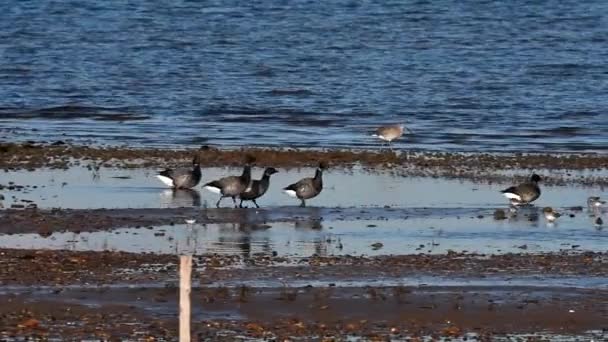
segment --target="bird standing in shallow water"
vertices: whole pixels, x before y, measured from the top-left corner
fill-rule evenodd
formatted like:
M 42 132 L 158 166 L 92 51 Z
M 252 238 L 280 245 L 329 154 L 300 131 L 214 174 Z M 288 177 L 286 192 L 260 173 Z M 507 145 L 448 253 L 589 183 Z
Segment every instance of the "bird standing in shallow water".
M 588 198 L 587 203 L 589 209 L 595 212 L 596 212 L 600 209 L 599 208 L 606 204 L 606 201 L 600 199 L 600 197 L 596 196 L 592 196 Z
M 275 168 L 271 167 L 265 169 L 264 173 L 261 179 L 252 181 L 249 186 L 244 192 L 240 194 L 240 202 L 239 207 L 243 207 L 242 206 L 243 201 L 252 201 L 258 209 L 260 207 L 255 200 L 265 194 L 269 187 L 270 176 L 278 172 Z
M 405 129 L 406 130 L 411 133 L 413 132 L 403 124 L 397 124 L 393 125 L 384 126 L 377 128 L 375 133 L 371 136 L 376 137 L 382 140 L 387 142 L 390 149 L 392 150 L 391 142 L 396 139 L 400 138 L 403 134 Z
M 541 191 L 538 184 L 541 180 L 540 176 L 534 173 L 530 178 L 530 180 L 516 186 L 513 186 L 501 191 L 505 196 L 511 200 L 511 204 L 517 206 L 517 205 L 528 204 L 536 200 L 541 195 Z
M 549 223 L 553 223 L 557 218 L 561 216 L 561 214 L 557 212 L 552 208 L 550 207 L 546 207 L 544 208 L 543 209 L 543 213 L 545 217 L 545 218 Z
M 200 157 L 197 153 L 193 158 L 192 162 L 193 166 L 192 169 L 185 168 L 173 169 L 168 168 L 158 174 L 156 177 L 160 180 L 165 184 L 175 189 L 189 189 L 195 186 L 200 182 L 201 178 Z
M 221 194 L 221 196 L 215 206 L 219 208 L 221 200 L 226 197 L 230 197 L 233 199 L 234 207 L 237 208 L 236 197 L 240 196 L 249 186 L 251 181 L 251 165 L 255 159 L 249 155 L 246 159 L 246 164 L 243 169 L 241 176 L 229 176 L 208 183 L 203 186 L 203 188 L 214 193 Z
M 284 188 L 284 192 L 289 196 L 299 198 L 301 201 L 300 207 L 306 207 L 305 200 L 312 198 L 316 196 L 322 191 L 323 187 L 323 183 L 322 178 L 323 170 L 327 169 L 327 163 L 321 162 L 318 167 L 315 174 L 314 178 L 305 178 Z

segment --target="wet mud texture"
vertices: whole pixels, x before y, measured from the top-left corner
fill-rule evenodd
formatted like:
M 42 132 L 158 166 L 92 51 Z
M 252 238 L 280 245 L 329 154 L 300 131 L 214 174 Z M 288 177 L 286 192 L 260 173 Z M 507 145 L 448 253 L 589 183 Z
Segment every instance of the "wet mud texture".
M 545 334 L 557 333 L 574 336 L 593 330 L 598 339 L 605 335 L 607 295 L 605 291 L 584 290 L 558 291 L 538 291 L 533 288 L 515 288 L 497 292 L 466 288 L 446 288 L 424 289 L 403 287 L 317 288 L 251 288 L 242 287 L 233 289 L 221 288 L 199 288 L 192 291 L 193 309 L 192 328 L 194 339 L 243 338 L 292 338 L 342 340 L 348 335 L 362 336 L 370 340 L 383 340 L 402 337 L 457 337 L 472 333 L 479 337 L 470 340 L 490 340 L 494 337 L 541 331 Z M 0 300 L 6 304 L 0 307 L 0 337 L 27 336 L 45 338 L 134 338 L 152 340 L 162 338 L 172 340 L 177 339 L 177 288 L 168 287 L 161 289 L 132 288 L 128 289 L 58 290 L 44 297 L 35 295 L 0 295 Z M 107 302 L 109 296 L 115 301 L 124 301 L 130 305 L 103 304 L 93 307 L 82 305 L 77 302 Z M 159 315 L 155 309 L 163 306 L 172 307 L 172 311 Z M 210 319 L 214 315 L 226 317 Z
M 0 234 L 37 233 L 43 236 L 49 236 L 56 232 L 90 232 L 125 227 L 142 228 L 163 225 L 185 224 L 186 219 L 195 219 L 198 226 L 216 223 L 233 223 L 238 225 L 241 230 L 264 228 L 264 224 L 276 222 L 310 221 L 314 222 L 350 219 L 369 220 L 406 219 L 413 217 L 419 217 L 432 213 L 434 209 L 416 208 L 322 208 L 312 207 L 304 208 L 289 206 L 286 207 L 254 209 L 242 208 L 235 209 L 229 208 L 161 208 L 140 209 L 136 208 L 120 209 L 39 209 L 35 208 L 25 209 L 10 209 L 0 210 Z M 446 215 L 459 215 L 468 216 L 491 215 L 491 209 L 482 210 L 466 209 L 459 209 L 446 210 Z
M 404 176 L 427 176 L 469 179 L 483 181 L 503 181 L 507 177 L 499 173 L 510 170 L 560 170 L 564 171 L 605 169 L 608 164 L 608 156 L 595 154 L 509 154 L 501 155 L 480 153 L 476 154 L 411 152 L 395 153 L 387 151 L 381 152 L 350 150 L 312 150 L 251 148 L 236 150 L 224 150 L 206 146 L 196 149 L 173 150 L 165 149 L 134 149 L 114 147 L 106 147 L 92 148 L 84 146 L 73 146 L 60 141 L 47 144 L 27 143 L 23 144 L 7 143 L 0 144 L 0 169 L 34 169 L 43 167 L 62 168 L 78 165 L 85 165 L 93 170 L 102 167 L 134 168 L 139 167 L 159 168 L 184 165 L 189 163 L 195 153 L 200 153 L 202 167 L 223 166 L 243 166 L 246 154 L 256 158 L 256 165 L 289 168 L 309 166 L 314 167 L 321 161 L 329 162 L 330 168 L 348 168 L 359 165 L 369 169 L 388 169 Z M 608 178 L 601 176 L 572 177 L 566 172 L 561 176 L 553 175 L 545 180 L 550 184 L 571 182 L 589 184 L 608 184 Z
M 322 338 L 342 340 L 347 334 L 382 340 L 407 336 L 456 337 L 471 333 L 486 341 L 498 336 L 539 332 L 578 336 L 592 330 L 599 336 L 606 333 L 608 318 L 608 292 L 604 289 L 587 289 L 498 285 L 489 287 L 461 286 L 421 286 L 336 286 L 341 280 L 372 279 L 379 277 L 404 277 L 422 273 L 477 279 L 497 273 L 512 275 L 558 275 L 606 276 L 607 272 L 607 253 L 555 253 L 539 255 L 515 254 L 491 256 L 450 253 L 443 255 L 414 255 L 374 257 L 312 257 L 295 261 L 263 254 L 251 257 L 204 255 L 194 257 L 193 324 L 193 335 L 198 339 L 235 338 L 239 336 L 254 338 Z M 22 337 L 76 339 L 95 338 L 168 339 L 177 339 L 177 256 L 112 252 L 87 252 L 3 249 L 0 253 L 0 324 L 1 338 Z M 276 287 L 249 287 L 244 282 L 272 279 Z M 314 281 L 325 278 L 333 280 L 327 286 Z M 292 281 L 311 284 L 292 287 Z
M 292 281 L 314 281 L 320 279 L 348 279 L 400 278 L 416 275 L 423 275 L 463 277 L 483 277 L 493 275 L 537 275 L 541 277 L 554 275 L 567 276 L 606 276 L 608 272 L 608 254 L 596 252 L 567 252 L 536 254 L 525 254 L 482 255 L 451 252 L 443 255 L 428 255 L 422 254 L 395 256 L 361 257 L 313 257 L 294 260 L 269 254 L 259 254 L 249 257 L 210 254 L 194 256 L 195 269 L 202 270 L 194 273 L 194 279 L 200 279 L 200 283 L 277 280 Z M 176 280 L 177 255 L 142 254 L 122 252 L 89 252 L 37 250 L 0 249 L 0 285 L 20 285 L 31 286 L 128 283 L 146 283 Z

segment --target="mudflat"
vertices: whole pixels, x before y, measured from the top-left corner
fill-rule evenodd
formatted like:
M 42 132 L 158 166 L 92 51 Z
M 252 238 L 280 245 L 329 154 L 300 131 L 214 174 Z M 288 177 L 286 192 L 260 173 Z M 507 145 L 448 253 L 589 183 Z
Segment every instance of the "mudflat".
M 259 340 L 264 339 L 298 340 L 397 340 L 439 338 L 478 340 L 521 338 L 536 340 L 603 340 L 608 335 L 608 255 L 605 248 L 608 240 L 604 227 L 594 222 L 606 213 L 585 208 L 586 197 L 603 193 L 606 157 L 597 155 L 497 155 L 275 150 L 256 149 L 232 151 L 209 148 L 179 151 L 81 147 L 58 144 L 4 144 L 0 150 L 0 164 L 5 170 L 0 183 L 6 209 L 0 210 L 0 334 L 6 340 L 28 337 L 47 339 L 178 339 L 178 255 L 193 254 L 192 331 L 197 339 Z M 179 191 L 164 190 L 153 176 L 162 166 L 187 166 L 194 152 L 203 156 L 203 179 L 238 172 L 244 155 L 255 155 L 257 167 L 272 165 L 280 168 L 267 194 L 259 201 L 263 208 L 210 208 L 215 195 L 197 190 Z M 304 209 L 280 194 L 280 185 L 311 174 L 319 160 L 328 161 L 332 168 L 327 172 L 324 191 Z M 524 179 L 533 171 L 542 173 L 545 179 L 537 205 L 512 209 L 498 190 Z M 543 220 L 542 206 L 552 206 L 563 215 L 555 224 Z

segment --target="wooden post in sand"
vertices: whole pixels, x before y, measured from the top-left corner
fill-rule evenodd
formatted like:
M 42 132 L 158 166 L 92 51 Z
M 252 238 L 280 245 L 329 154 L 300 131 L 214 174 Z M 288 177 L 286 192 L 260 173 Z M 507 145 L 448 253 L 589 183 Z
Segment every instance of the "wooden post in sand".
M 180 255 L 180 287 L 179 306 L 180 304 L 179 313 L 179 342 L 191 342 L 191 331 L 190 327 L 191 313 L 191 284 L 192 262 L 192 255 Z

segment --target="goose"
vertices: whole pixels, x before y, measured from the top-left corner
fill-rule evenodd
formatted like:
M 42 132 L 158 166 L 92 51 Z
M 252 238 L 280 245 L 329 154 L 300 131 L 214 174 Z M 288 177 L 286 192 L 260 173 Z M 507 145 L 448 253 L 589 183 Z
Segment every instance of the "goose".
M 192 169 L 187 168 L 183 168 L 173 169 L 168 168 L 156 175 L 156 177 L 166 185 L 172 188 L 177 189 L 189 189 L 195 187 L 199 183 L 201 179 L 200 157 L 197 153 L 193 158 L 192 163 L 193 165 Z
M 506 197 L 511 200 L 511 204 L 516 205 L 528 204 L 536 200 L 541 195 L 541 191 L 537 183 L 541 181 L 541 176 L 533 174 L 528 181 L 515 186 L 513 186 L 501 191 L 504 195 Z
M 312 198 L 316 196 L 321 192 L 323 188 L 323 184 L 322 177 L 323 170 L 327 169 L 327 163 L 321 162 L 316 170 L 314 178 L 304 178 L 299 181 L 288 186 L 283 189 L 286 194 L 292 197 L 299 198 L 301 201 L 300 207 L 306 207 L 305 200 Z
M 221 200 L 226 197 L 232 197 L 235 208 L 237 208 L 236 197 L 240 196 L 250 185 L 251 179 L 251 165 L 254 160 L 252 157 L 247 157 L 246 163 L 240 176 L 229 176 L 208 183 L 203 186 L 203 188 L 211 192 L 222 195 L 215 205 L 219 209 Z
M 240 194 L 240 202 L 239 207 L 243 208 L 242 207 L 243 201 L 252 201 L 258 209 L 259 207 L 256 201 L 256 199 L 264 195 L 269 187 L 270 176 L 278 172 L 275 168 L 269 167 L 265 169 L 262 179 L 252 181 L 251 183 L 244 192 Z
M 403 124 L 393 124 L 395 125 L 382 126 L 376 129 L 375 133 L 371 135 L 380 139 L 388 143 L 389 148 L 391 148 L 391 142 L 396 139 L 400 138 L 403 134 L 406 129 L 409 133 L 413 132 Z

